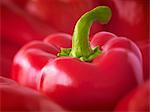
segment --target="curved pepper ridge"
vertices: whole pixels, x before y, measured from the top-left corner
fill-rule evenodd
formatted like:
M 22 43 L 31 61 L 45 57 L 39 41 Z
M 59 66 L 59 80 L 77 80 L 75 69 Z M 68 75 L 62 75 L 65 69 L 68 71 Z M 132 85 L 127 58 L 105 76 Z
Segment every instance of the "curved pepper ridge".
M 78 47 L 74 46 L 75 52 L 76 55 L 61 55 L 61 57 L 57 57 L 58 52 L 65 54 L 69 47 L 70 50 L 72 44 L 77 41 L 71 42 L 71 36 L 66 34 L 58 34 L 52 35 L 48 37 L 42 42 L 32 42 L 27 45 L 18 52 L 14 59 L 12 77 L 13 75 L 13 79 L 17 80 L 20 84 L 31 87 L 43 93 L 62 106 L 67 109 L 72 110 L 93 110 L 112 110 L 120 99 L 131 90 L 143 82 L 142 59 L 141 53 L 138 47 L 130 40 L 124 37 L 119 37 L 111 33 L 107 32 L 100 32 L 95 35 L 89 43 L 88 39 L 88 30 L 84 38 L 78 34 L 76 40 L 85 43 L 81 45 L 77 42 Z M 83 49 L 88 49 L 88 44 L 92 50 L 95 46 L 99 46 L 96 48 L 101 52 L 89 61 L 83 60 L 77 55 L 82 53 Z M 96 11 L 105 10 L 102 14 L 108 14 L 108 18 L 110 14 L 105 11 L 109 8 L 98 7 Z M 89 56 L 88 52 L 84 52 L 85 59 Z M 79 29 L 81 33 L 83 29 Z M 62 49 L 66 49 L 65 53 Z
M 130 41 L 121 37 L 118 37 L 113 34 L 106 32 L 100 32 L 95 35 L 91 41 L 91 46 L 101 45 L 102 54 L 101 54 L 90 63 L 86 62 L 81 62 L 79 59 L 70 57 L 57 57 L 56 55 L 61 47 L 71 47 L 71 38 L 64 35 L 56 34 L 54 39 L 52 35 L 46 38 L 44 42 L 32 42 L 27 45 L 18 52 L 14 59 L 13 68 L 13 74 L 12 72 L 13 79 L 17 80 L 20 84 L 31 87 L 40 91 L 47 95 L 55 101 L 65 107 L 72 110 L 76 108 L 80 110 L 85 109 L 89 110 L 98 109 L 112 109 L 119 99 L 136 86 L 142 83 L 143 78 L 141 60 L 141 54 L 139 50 L 132 41 Z M 66 40 L 68 46 L 62 44 Z M 53 43 L 54 40 L 58 43 Z M 59 40 L 63 38 L 62 42 Z M 26 62 L 29 66 L 26 66 Z M 92 102 L 88 104 L 87 102 Z M 24 61 L 25 63 L 21 63 Z

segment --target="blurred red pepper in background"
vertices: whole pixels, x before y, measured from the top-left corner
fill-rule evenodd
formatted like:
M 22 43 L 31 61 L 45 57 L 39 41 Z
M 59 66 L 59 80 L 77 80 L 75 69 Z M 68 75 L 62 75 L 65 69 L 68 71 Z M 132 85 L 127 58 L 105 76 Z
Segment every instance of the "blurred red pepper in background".
M 149 25 L 149 0 L 96 0 L 100 2 L 97 3 L 97 5 L 105 5 L 109 6 L 112 10 L 113 14 L 112 19 L 107 25 L 104 25 L 104 30 L 107 31 L 111 32 L 118 35 L 122 35 L 128 38 L 129 38 L 135 42 L 143 40 L 148 40 L 149 38 L 149 33 L 148 29 Z
M 18 6 L 18 7 L 25 8 L 27 3 L 30 1 L 28 0 L 11 0 L 12 2 Z M 4 0 L 9 2 L 10 0 Z
M 150 101 L 149 103 L 150 97 L 150 80 L 149 80 L 146 82 L 142 85 L 141 85 L 132 91 L 121 100 L 117 106 L 115 110 L 115 112 L 125 111 L 126 112 L 149 112 L 150 110 Z
M 29 0 L 28 4 L 27 5 L 28 12 L 32 14 L 37 17 L 46 22 L 51 26 L 58 30 L 60 32 L 68 33 L 71 34 L 73 33 L 73 29 L 75 25 L 75 24 L 82 14 L 83 14 L 91 9 L 95 7 L 94 2 L 93 0 Z M 95 24 L 93 27 L 92 32 L 91 30 L 92 34 L 93 34 L 101 30 L 101 25 Z
M 58 111 L 65 112 L 62 108 L 53 102 L 49 100 L 48 99 L 47 97 L 43 96 L 39 93 L 35 91 L 28 88 L 27 88 L 20 86 L 14 81 L 0 76 L 0 111 L 3 112 L 10 112 L 15 111 L 13 112 L 27 111 L 48 112 L 54 112 Z
M 12 43 L 7 41 L 6 39 L 5 41 L 3 37 L 1 40 L 0 50 L 1 48 L 0 61 L 0 68 L 1 66 L 0 71 L 1 74 L 0 74 L 1 76 L 2 74 L 5 78 L 6 77 L 10 78 L 10 74 L 11 70 L 12 62 L 14 56 L 20 47 L 19 45 L 15 44 Z M 5 73 L 6 74 L 3 74 L 1 73 Z
M 147 80 L 150 78 L 150 40 L 147 40 L 143 41 L 139 41 L 137 44 L 141 50 L 143 58 L 143 65 L 144 79 Z
M 71 33 L 73 32 L 73 28 L 78 18 L 79 20 L 79 15 L 80 15 L 87 11 L 96 6 L 103 5 L 109 6 L 112 10 L 113 14 L 112 19 L 109 24 L 105 25 L 104 24 L 103 30 L 108 31 L 118 35 L 122 35 L 133 40 L 134 41 L 147 40 L 149 35 L 148 36 L 149 30 L 148 32 L 149 17 L 148 12 L 149 14 L 149 1 L 147 0 L 81 0 L 40 0 L 32 1 L 34 0 L 29 0 L 27 7 L 30 13 L 43 20 L 47 22 L 52 26 L 60 31 L 66 32 L 67 33 Z M 97 30 L 101 32 L 101 29 Z
M 57 32 L 55 30 L 38 19 L 33 17 L 25 11 L 24 10 L 20 8 L 12 2 L 9 1 L 11 0 L 8 0 L 1 2 L 1 38 L 3 38 L 7 41 L 17 45 L 19 45 L 21 46 L 28 42 L 32 40 L 36 40 L 43 39 L 46 35 Z M 8 1 L 10 2 L 5 2 Z

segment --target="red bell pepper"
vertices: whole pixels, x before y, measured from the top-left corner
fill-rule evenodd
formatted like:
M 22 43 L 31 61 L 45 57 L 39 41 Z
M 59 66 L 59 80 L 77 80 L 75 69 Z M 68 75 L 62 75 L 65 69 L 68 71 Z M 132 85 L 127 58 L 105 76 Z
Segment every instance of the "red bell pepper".
M 0 98 L 1 96 L 0 103 L 0 111 L 3 112 L 16 112 L 27 111 L 48 112 L 54 112 L 58 111 L 65 112 L 62 108 L 53 102 L 49 100 L 48 99 L 47 97 L 43 96 L 37 92 L 32 90 L 31 89 L 19 86 L 15 81 L 2 77 L 0 77 Z
M 146 82 L 142 85 L 141 85 L 137 88 L 132 91 L 121 100 L 117 106 L 115 110 L 115 112 L 121 111 L 130 112 L 149 112 L 150 110 L 149 105 L 150 107 L 149 97 L 150 99 L 150 80 L 149 80 Z
M 100 32 L 94 35 L 89 45 L 88 37 L 89 31 L 93 21 L 98 20 L 103 24 L 107 23 L 110 19 L 111 14 L 111 10 L 105 6 L 100 6 L 86 13 L 79 19 L 75 27 L 74 34 L 73 32 L 72 49 L 71 46 L 71 36 L 66 34 L 61 34 L 51 35 L 46 38 L 44 42 L 36 41 L 30 43 L 23 47 L 17 54 L 14 59 L 12 74 L 13 79 L 19 82 L 20 84 L 31 87 L 40 91 L 48 96 L 59 104 L 68 109 L 73 110 L 112 110 L 118 101 L 127 93 L 134 88 L 139 84 L 143 83 L 142 60 L 141 52 L 138 47 L 130 40 L 124 37 L 119 37 L 111 33 L 107 32 Z
M 137 43 L 140 41 L 145 41 L 149 42 L 149 0 L 38 0 L 34 1 L 30 0 L 28 4 L 28 9 L 32 14 L 45 21 L 49 24 L 63 32 L 72 33 L 73 29 L 73 27 L 79 16 L 80 15 L 84 12 L 98 5 L 105 5 L 110 6 L 113 12 L 112 20 L 106 25 L 100 26 L 95 27 L 91 34 L 96 34 L 94 33 L 103 30 L 108 31 L 116 34 L 117 35 L 123 35 Z M 146 53 L 142 53 L 143 57 L 143 65 L 145 78 L 146 80 L 150 73 L 149 68 L 147 63 L 149 62 L 148 58 L 144 58 L 147 57 L 148 52 Z M 145 49 L 141 49 L 141 50 L 145 52 Z M 67 20 L 67 24 L 65 24 L 66 22 Z

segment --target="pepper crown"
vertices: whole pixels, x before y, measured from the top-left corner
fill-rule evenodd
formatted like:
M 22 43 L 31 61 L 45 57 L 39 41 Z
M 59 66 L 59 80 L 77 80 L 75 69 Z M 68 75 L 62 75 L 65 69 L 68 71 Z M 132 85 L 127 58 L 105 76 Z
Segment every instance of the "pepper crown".
M 60 53 L 56 54 L 59 56 L 71 56 L 77 58 L 78 58 L 82 61 L 90 62 L 91 61 L 98 56 L 101 52 L 99 49 L 99 46 L 95 47 L 96 48 L 91 48 L 89 42 L 89 34 L 91 26 L 94 21 L 98 21 L 102 24 L 106 24 L 108 23 L 110 19 L 112 14 L 111 13 L 111 9 L 109 7 L 105 6 L 99 6 L 86 13 L 82 16 L 81 17 L 77 22 L 75 26 L 74 32 L 73 35 L 72 44 L 72 48 L 61 48 L 61 49 Z

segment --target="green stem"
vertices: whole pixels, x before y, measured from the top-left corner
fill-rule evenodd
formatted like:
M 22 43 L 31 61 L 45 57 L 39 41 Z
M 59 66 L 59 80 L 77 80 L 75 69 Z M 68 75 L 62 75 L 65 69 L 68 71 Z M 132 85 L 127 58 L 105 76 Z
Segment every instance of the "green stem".
M 84 61 L 89 61 L 93 60 L 96 56 L 100 54 L 100 51 L 98 47 L 97 47 L 93 49 L 90 47 L 89 40 L 89 33 L 91 26 L 94 21 L 98 21 L 102 24 L 107 24 L 111 17 L 111 11 L 109 7 L 105 6 L 99 6 L 84 14 L 78 21 L 75 27 L 73 35 L 72 45 L 72 49 L 65 49 L 64 47 L 58 55 L 59 56 L 70 56 L 74 57 L 79 58 Z

